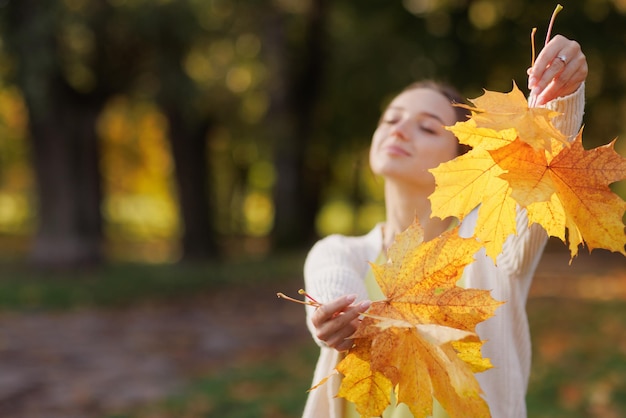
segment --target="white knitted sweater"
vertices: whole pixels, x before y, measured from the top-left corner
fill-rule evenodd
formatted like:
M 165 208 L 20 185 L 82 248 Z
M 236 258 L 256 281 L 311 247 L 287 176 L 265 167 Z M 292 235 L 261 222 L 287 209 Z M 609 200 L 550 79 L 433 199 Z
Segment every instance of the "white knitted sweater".
M 464 278 L 466 287 L 491 290 L 493 298 L 507 302 L 498 308 L 494 316 L 478 325 L 477 331 L 481 339 L 487 341 L 483 347 L 483 356 L 491 359 L 494 368 L 476 375 L 490 409 L 493 418 L 526 418 L 525 396 L 530 372 L 531 356 L 531 340 L 525 306 L 532 279 L 547 240 L 546 232 L 536 224 L 529 228 L 526 212 L 519 209 L 517 219 L 517 234 L 508 238 L 495 263 L 481 251 L 476 256 L 476 261 L 466 268 Z M 358 237 L 331 235 L 316 243 L 307 256 L 304 268 L 305 285 L 308 292 L 322 302 L 330 301 L 347 294 L 358 294 L 358 300 L 368 299 L 364 281 L 369 269 L 369 262 L 375 260 L 383 248 L 382 223 L 365 235 Z M 343 401 L 336 396 L 340 382 L 340 375 L 335 375 L 322 386 L 310 392 L 302 418 L 341 418 L 343 413 Z M 564 134 L 572 137 L 576 135 L 581 125 L 584 108 L 584 84 L 578 91 L 569 96 L 552 101 L 546 106 L 564 114 L 554 119 L 554 123 Z M 310 318 L 314 308 L 307 307 L 307 324 L 320 347 L 320 355 L 314 374 L 313 385 L 332 373 L 340 358 L 340 354 L 317 341 Z M 463 220 L 460 232 L 461 236 L 471 236 L 475 227 L 477 213 L 476 209 Z

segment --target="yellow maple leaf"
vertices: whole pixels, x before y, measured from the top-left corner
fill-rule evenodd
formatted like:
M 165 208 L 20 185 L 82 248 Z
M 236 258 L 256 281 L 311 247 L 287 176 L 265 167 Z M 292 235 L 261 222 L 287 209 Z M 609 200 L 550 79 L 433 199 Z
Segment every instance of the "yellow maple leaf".
M 466 154 L 438 166 L 430 171 L 435 176 L 436 188 L 429 198 L 431 202 L 432 214 L 443 219 L 452 216 L 462 220 L 472 211 L 478 207 L 478 217 L 474 235 L 485 246 L 487 255 L 495 260 L 508 236 L 516 232 L 516 202 L 510 197 L 511 189 L 508 183 L 500 177 L 506 171 L 497 165 L 488 151 L 480 147 L 476 147 Z
M 565 241 L 566 231 L 572 258 L 577 254 L 579 243 L 586 243 L 590 251 L 596 248 L 602 248 L 625 254 L 626 237 L 622 217 L 626 209 L 626 202 L 610 190 L 609 184 L 626 178 L 626 160 L 614 151 L 614 141 L 607 145 L 589 150 L 584 149 L 582 143 L 582 132 L 581 130 L 570 147 L 564 147 L 553 154 L 536 150 L 519 140 L 499 149 L 490 151 L 495 162 L 507 172 L 500 175 L 512 188 L 511 196 L 522 206 L 528 208 L 530 221 L 542 224 L 547 231 Z
M 342 361 L 337 365 L 337 370 L 344 375 L 337 396 L 342 397 L 358 406 L 357 410 L 362 416 L 369 417 L 381 416 L 386 407 L 390 404 L 390 395 L 392 388 L 392 383 L 384 374 L 378 371 L 372 371 L 370 364 L 370 345 L 361 341 L 361 343 L 354 346 Z
M 544 149 L 551 150 L 553 140 L 567 145 L 567 138 L 557 129 L 552 125 L 551 120 L 561 113 L 544 108 L 529 107 L 527 100 L 514 82 L 511 92 L 505 93 L 486 91 L 484 95 L 469 101 L 475 105 L 475 107 L 460 105 L 472 111 L 472 119 L 475 123 L 477 128 L 487 128 L 496 131 L 508 130 L 512 128 L 516 130 L 519 139 L 537 149 Z
M 451 344 L 458 354 L 459 358 L 469 365 L 471 369 L 474 373 L 482 372 L 493 367 L 489 359 L 487 358 L 483 358 L 481 351 L 483 345 L 483 341 L 478 340 L 451 341 Z
M 432 414 L 433 396 L 438 400 L 451 417 L 467 416 L 468 412 L 477 417 L 489 417 L 489 411 L 473 372 L 489 368 L 489 362 L 480 355 L 480 343 L 475 334 L 476 325 L 490 317 L 501 303 L 493 299 L 488 290 L 464 289 L 456 285 L 466 265 L 473 261 L 474 253 L 482 246 L 474 239 L 460 238 L 456 228 L 431 241 L 423 242 L 423 231 L 416 220 L 407 230 L 397 236 L 388 253 L 389 261 L 382 265 L 372 264 L 373 272 L 386 299 L 373 302 L 354 337 L 356 343 L 336 369 L 344 375 L 338 395 L 355 403 L 358 412 L 363 416 L 379 416 L 390 402 L 392 387 L 396 394 L 397 401 L 407 405 L 415 417 L 426 417 Z M 456 344 L 460 340 L 471 344 Z
M 460 143 L 468 145 L 473 148 L 480 148 L 488 150 L 502 147 L 513 141 L 518 137 L 517 130 L 513 128 L 505 129 L 498 131 L 490 128 L 478 127 L 477 122 L 473 119 L 468 119 L 467 121 L 459 122 L 452 126 L 446 127 L 446 129 L 454 133 Z

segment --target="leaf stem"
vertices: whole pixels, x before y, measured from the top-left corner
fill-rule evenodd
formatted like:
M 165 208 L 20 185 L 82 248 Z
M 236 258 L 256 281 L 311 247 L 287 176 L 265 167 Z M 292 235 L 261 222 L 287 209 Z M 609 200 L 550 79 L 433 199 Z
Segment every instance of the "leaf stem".
M 556 16 L 563 8 L 562 4 L 557 4 L 554 11 L 553 11 L 546 36 L 545 44 L 546 46 L 551 37 L 551 34 L 553 26 Z
M 534 67 L 535 59 L 536 55 L 535 42 L 535 36 L 537 29 L 538 28 L 534 27 L 531 32 L 531 67 Z
M 290 297 L 281 292 L 279 292 L 276 294 L 278 298 L 286 299 L 286 300 L 304 305 L 319 307 L 322 305 L 307 294 L 304 290 L 300 289 L 298 293 L 301 294 L 305 295 L 306 297 L 310 299 L 311 300 L 301 300 Z
M 321 303 L 320 303 L 310 295 L 303 289 L 299 289 L 298 293 L 301 295 L 303 295 L 311 301 L 319 306 L 321 306 Z

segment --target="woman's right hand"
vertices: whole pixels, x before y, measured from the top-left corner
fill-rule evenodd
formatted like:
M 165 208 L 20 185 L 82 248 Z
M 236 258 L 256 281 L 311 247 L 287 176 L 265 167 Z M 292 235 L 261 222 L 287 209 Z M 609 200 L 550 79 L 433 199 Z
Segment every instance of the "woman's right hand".
M 366 300 L 354 305 L 356 299 L 356 295 L 348 295 L 336 299 L 317 308 L 311 318 L 313 324 L 316 330 L 316 337 L 327 345 L 339 351 L 346 351 L 352 347 L 353 342 L 350 338 L 357 328 L 360 322 L 360 315 L 370 307 L 371 302 Z

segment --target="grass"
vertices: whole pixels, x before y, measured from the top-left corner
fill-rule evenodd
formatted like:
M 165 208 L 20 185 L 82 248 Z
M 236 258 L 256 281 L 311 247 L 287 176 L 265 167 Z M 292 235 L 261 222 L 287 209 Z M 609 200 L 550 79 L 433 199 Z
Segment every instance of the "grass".
M 534 355 L 530 386 L 527 399 L 529 418 L 626 417 L 626 332 L 626 301 L 605 302 L 539 298 L 529 300 L 529 312 L 534 344 Z M 295 418 L 300 416 L 306 396 L 305 390 L 310 386 L 313 368 L 318 351 L 314 344 L 291 346 L 281 354 L 241 362 L 197 381 L 176 397 L 121 415 L 111 415 L 106 418 L 206 418 L 210 417 L 233 418 Z
M 243 359 L 239 364 L 230 366 L 216 374 L 198 380 L 188 387 L 184 393 L 157 404 L 147 406 L 125 414 L 110 415 L 106 418 L 183 418 L 217 417 L 240 418 L 279 418 L 300 417 L 307 392 L 311 385 L 313 369 L 318 350 L 314 343 L 291 347 L 278 355 L 263 356 L 252 361 Z
M 273 255 L 269 258 L 207 263 L 158 265 L 123 263 L 114 263 L 95 269 L 88 269 L 80 271 L 52 271 L 38 270 L 21 263 L 13 262 L 4 262 L 0 264 L 0 310 L 65 310 L 84 306 L 115 307 L 132 304 L 145 300 L 152 300 L 180 298 L 201 294 L 226 286 L 244 286 L 250 284 L 275 283 L 282 280 L 301 276 L 304 253 Z
M 626 300 L 598 301 L 573 298 L 542 298 L 529 299 L 528 309 L 533 339 L 533 365 L 527 400 L 529 418 L 572 418 L 595 417 L 609 418 L 626 416 Z M 271 284 L 301 276 L 303 254 L 284 254 L 261 260 L 247 260 L 197 265 L 171 265 L 167 266 L 115 264 L 96 270 L 76 273 L 46 272 L 35 271 L 16 263 L 3 263 L 0 268 L 3 273 L 0 279 L 0 309 L 11 310 L 46 309 L 70 309 L 81 306 L 122 306 L 144 300 L 183 298 L 231 286 L 265 283 Z M 286 345 L 281 352 L 241 359 L 195 381 L 175 396 L 137 409 L 107 415 L 103 418 L 199 418 L 210 417 L 233 418 L 280 418 L 299 417 L 311 380 L 318 349 L 312 344 Z
M 597 302 L 568 299 L 530 299 L 529 308 L 534 350 L 533 366 L 528 396 L 528 416 L 538 418 L 626 417 L 626 322 L 626 301 Z

